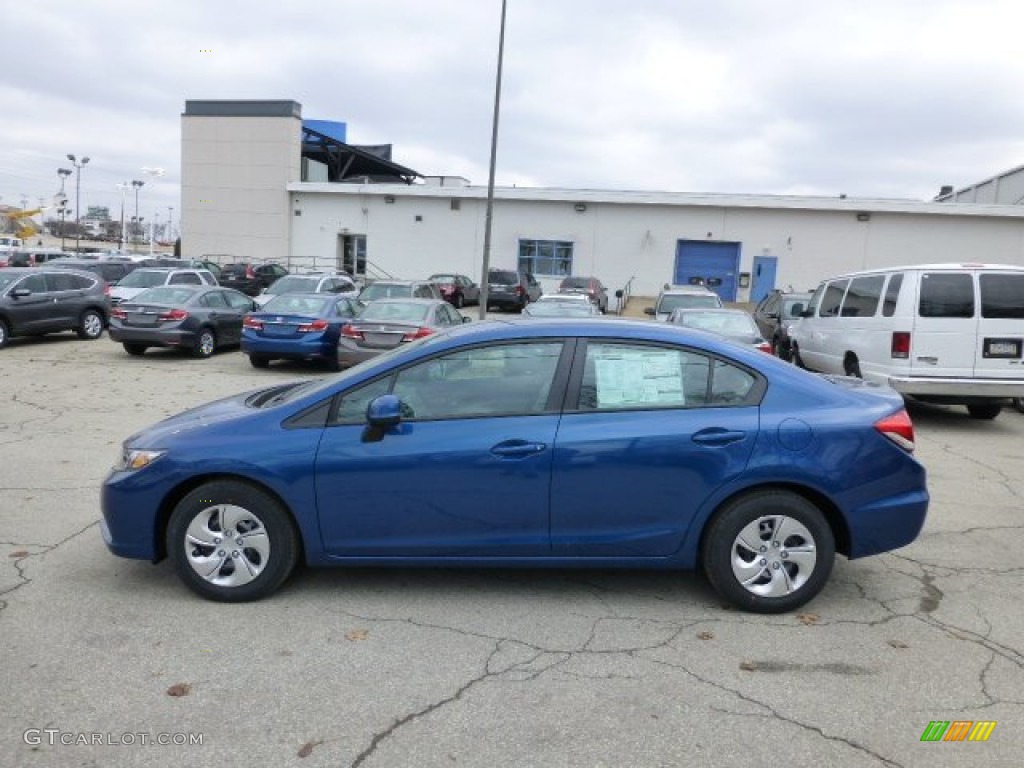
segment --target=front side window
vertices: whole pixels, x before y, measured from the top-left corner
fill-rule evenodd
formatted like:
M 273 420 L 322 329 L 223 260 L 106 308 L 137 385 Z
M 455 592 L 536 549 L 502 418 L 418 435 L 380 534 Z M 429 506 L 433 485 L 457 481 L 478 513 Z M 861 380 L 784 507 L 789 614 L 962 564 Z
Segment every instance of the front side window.
M 847 280 L 833 282 L 828 284 L 824 292 L 820 308 L 819 317 L 834 317 L 839 316 L 842 301 L 848 284 Z
M 963 273 L 926 273 L 921 276 L 919 311 L 920 317 L 947 318 L 970 318 L 974 316 L 974 289 L 972 275 Z
M 17 287 L 19 289 L 26 289 L 34 294 L 46 292 L 46 282 L 44 274 L 34 274 L 23 280 Z
M 523 272 L 555 277 L 571 276 L 574 247 L 574 243 L 570 241 L 530 240 L 520 239 L 519 244 L 518 268 Z
M 550 392 L 563 345 L 560 340 L 534 343 L 503 344 L 462 350 L 419 363 L 399 372 L 392 391 L 402 402 L 409 419 L 439 419 L 463 417 L 490 417 L 547 413 Z

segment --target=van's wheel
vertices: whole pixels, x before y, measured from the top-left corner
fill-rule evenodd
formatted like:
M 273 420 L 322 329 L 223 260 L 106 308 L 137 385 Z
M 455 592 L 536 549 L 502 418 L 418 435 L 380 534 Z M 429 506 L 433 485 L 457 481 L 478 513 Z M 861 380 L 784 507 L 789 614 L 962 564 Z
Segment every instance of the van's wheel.
M 844 361 L 844 371 L 847 376 L 858 378 L 863 378 L 862 375 L 857 358 L 853 356 L 848 356 Z
M 210 358 L 216 349 L 216 339 L 212 330 L 208 328 L 202 328 L 198 336 L 193 351 L 193 355 L 198 358 Z
M 970 417 L 977 419 L 988 420 L 994 419 L 998 416 L 1002 409 L 1001 404 L 977 404 L 966 406 Z
M 719 510 L 706 529 L 701 548 L 703 568 L 713 587 L 727 600 L 742 609 L 758 613 L 779 613 L 792 610 L 808 602 L 822 590 L 831 572 L 835 555 L 834 535 L 822 512 L 805 498 L 789 492 L 763 490 L 740 497 Z
M 92 310 L 85 310 L 80 317 L 78 327 L 76 330 L 78 336 L 82 339 L 93 340 L 97 339 L 102 335 L 104 326 L 102 317 L 99 312 Z
M 238 481 L 215 481 L 200 486 L 185 496 L 173 509 L 166 532 L 166 550 L 179 576 L 189 588 L 205 598 L 223 602 L 240 602 L 259 599 L 274 592 L 293 570 L 298 559 L 299 545 L 298 536 L 287 511 L 270 495 L 253 486 Z
M 801 369 L 807 369 L 807 367 L 800 356 L 799 349 L 796 343 L 791 342 L 791 362 Z
M 1024 413 L 1024 398 L 1013 398 L 1012 403 L 1013 407 L 1019 412 Z M 2 346 L 2 342 L 0 342 L 0 346 Z

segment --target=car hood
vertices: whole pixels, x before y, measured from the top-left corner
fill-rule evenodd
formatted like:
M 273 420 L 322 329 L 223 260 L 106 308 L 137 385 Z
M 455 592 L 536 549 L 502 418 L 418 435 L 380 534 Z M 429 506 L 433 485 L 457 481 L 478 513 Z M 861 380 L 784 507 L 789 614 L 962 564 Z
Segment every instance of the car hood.
M 208 428 L 252 416 L 260 411 L 246 405 L 248 400 L 261 393 L 267 391 L 267 387 L 201 405 L 158 422 L 128 437 L 124 442 L 125 446 L 152 449 L 163 448 L 172 438 L 180 434 Z

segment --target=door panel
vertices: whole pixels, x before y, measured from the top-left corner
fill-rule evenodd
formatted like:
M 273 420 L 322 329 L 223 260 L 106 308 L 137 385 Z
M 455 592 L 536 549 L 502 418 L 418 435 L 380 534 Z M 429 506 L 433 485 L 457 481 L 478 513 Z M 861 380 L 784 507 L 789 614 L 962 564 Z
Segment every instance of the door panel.
M 753 269 L 751 282 L 750 301 L 756 303 L 764 299 L 775 287 L 777 263 L 777 256 L 755 256 L 753 262 Z

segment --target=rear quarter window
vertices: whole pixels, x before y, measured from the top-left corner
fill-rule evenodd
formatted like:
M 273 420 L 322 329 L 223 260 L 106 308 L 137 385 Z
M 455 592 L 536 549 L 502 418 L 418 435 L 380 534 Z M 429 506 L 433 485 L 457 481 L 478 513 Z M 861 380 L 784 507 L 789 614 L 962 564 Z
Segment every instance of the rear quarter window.
M 1024 319 L 1024 274 L 984 274 L 979 277 L 982 317 L 994 319 Z
M 819 317 L 834 317 L 839 315 L 844 295 L 849 281 L 843 280 L 827 284 L 821 301 Z
M 841 309 L 841 315 L 845 317 L 872 317 L 876 314 L 885 278 L 883 274 L 855 278 L 851 282 Z

